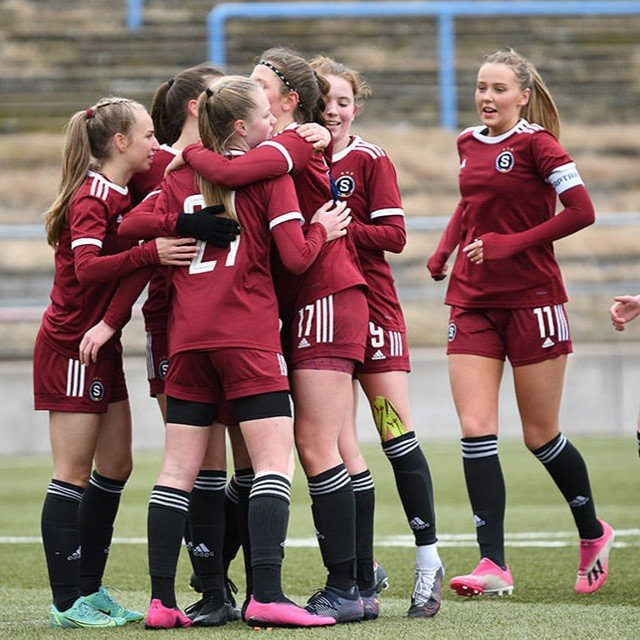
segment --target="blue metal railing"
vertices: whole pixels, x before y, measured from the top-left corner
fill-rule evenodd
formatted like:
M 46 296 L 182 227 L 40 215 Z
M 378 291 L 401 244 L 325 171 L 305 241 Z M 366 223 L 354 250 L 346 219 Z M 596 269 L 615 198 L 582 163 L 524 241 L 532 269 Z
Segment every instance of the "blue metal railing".
M 434 16 L 438 22 L 439 87 L 440 99 L 440 122 L 445 129 L 454 130 L 457 125 L 457 107 L 455 61 L 455 17 L 568 15 L 640 15 L 640 1 L 595 0 L 531 1 L 461 1 L 454 0 L 447 2 L 297 2 L 224 3 L 215 7 L 207 17 L 208 39 L 208 56 L 210 61 L 221 66 L 226 65 L 226 23 L 231 19 L 260 20 L 287 19 L 321 19 L 338 17 L 367 18 Z
M 126 24 L 128 29 L 133 30 L 139 30 L 142 25 L 142 10 L 143 0 L 127 0 L 127 5 Z

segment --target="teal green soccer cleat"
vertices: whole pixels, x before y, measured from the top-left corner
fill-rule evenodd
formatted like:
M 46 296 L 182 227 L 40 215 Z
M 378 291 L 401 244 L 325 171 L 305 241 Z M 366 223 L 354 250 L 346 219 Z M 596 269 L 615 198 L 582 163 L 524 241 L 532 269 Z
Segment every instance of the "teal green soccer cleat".
M 130 623 L 140 621 L 144 618 L 144 614 L 140 612 L 126 609 L 115 600 L 108 590 L 101 586 L 98 591 L 82 598 L 85 602 L 101 612 L 120 622 L 119 626 Z
M 118 620 L 114 619 L 90 605 L 80 596 L 67 611 L 60 612 L 52 603 L 49 616 L 52 627 L 73 628 L 97 628 L 123 626 Z

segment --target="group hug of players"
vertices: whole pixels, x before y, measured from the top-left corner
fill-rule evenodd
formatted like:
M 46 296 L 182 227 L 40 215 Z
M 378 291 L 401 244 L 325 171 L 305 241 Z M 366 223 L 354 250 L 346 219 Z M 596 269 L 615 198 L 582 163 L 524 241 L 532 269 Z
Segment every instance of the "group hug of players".
M 385 252 L 401 253 L 407 238 L 396 172 L 384 150 L 349 131 L 371 89 L 358 72 L 325 56 L 309 60 L 286 48 L 273 48 L 260 55 L 250 77 L 227 76 L 207 63 L 185 70 L 158 87 L 149 115 L 142 105 L 125 98 L 107 97 L 73 115 L 68 125 L 60 193 L 46 214 L 47 239 L 55 251 L 55 281 L 34 349 L 35 408 L 49 411 L 53 469 L 42 512 L 42 535 L 53 598 L 49 616 L 53 627 L 112 627 L 143 620 L 147 629 L 221 625 L 240 618 L 253 627 L 311 627 L 377 619 L 387 572 L 374 561 L 374 483 L 358 444 L 355 421 L 356 388 L 364 390 L 416 545 L 415 578 L 407 616 L 428 619 L 440 611 L 445 567 L 438 555 L 432 479 L 410 418 L 408 384 L 409 360 L 404 319 Z M 558 141 L 558 113 L 534 66 L 511 49 L 487 56 L 478 73 L 475 98 L 481 125 L 463 131 L 458 138 L 461 200 L 426 267 L 436 281 L 446 277 L 448 257 L 459 247 L 445 301 L 451 308 L 447 350 L 452 391 L 461 426 L 463 467 L 480 549 L 480 563 L 471 573 L 450 579 L 451 589 L 464 596 L 512 593 L 514 581 L 504 556 L 505 489 L 498 456 L 498 391 L 506 356 L 512 364 L 526 447 L 543 463 L 569 504 L 581 540 L 576 592 L 592 593 L 606 582 L 613 529 L 596 516 L 587 470 L 580 454 L 559 430 L 558 415 L 566 358 L 572 349 L 565 305 L 567 297 L 551 243 L 594 222 L 593 206 L 575 165 Z M 148 503 L 148 545 L 151 594 L 147 615 L 122 607 L 101 584 L 121 494 L 132 469 L 130 413 L 119 334 L 144 286 L 150 284 L 144 308 L 149 383 L 165 418 L 165 458 Z M 328 579 L 301 607 L 283 594 L 281 576 L 289 515 L 294 445 L 308 483 L 314 526 Z M 174 581 L 183 539 L 193 567 L 192 583 L 203 596 L 183 611 L 177 606 Z M 242 547 L 247 595 L 238 610 L 227 568 Z M 226 433 L 232 446 L 234 472 L 227 482 Z

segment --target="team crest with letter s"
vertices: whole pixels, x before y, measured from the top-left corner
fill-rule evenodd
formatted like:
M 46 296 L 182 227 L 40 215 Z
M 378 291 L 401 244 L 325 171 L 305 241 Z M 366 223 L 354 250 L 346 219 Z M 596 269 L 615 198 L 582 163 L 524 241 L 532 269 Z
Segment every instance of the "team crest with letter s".
M 335 182 L 338 193 L 340 197 L 348 197 L 354 192 L 355 188 L 355 181 L 352 175 L 348 174 L 342 174 Z
M 159 374 L 161 379 L 165 380 L 167 372 L 168 372 L 169 365 L 169 361 L 168 359 L 164 359 L 159 362 L 158 369 Z
M 495 165 L 497 170 L 502 173 L 506 173 L 510 172 L 513 168 L 515 164 L 515 158 L 513 154 L 512 149 L 506 148 L 497 156 Z
M 455 323 L 451 322 L 448 327 L 448 334 L 447 338 L 449 342 L 453 341 L 455 339 L 457 332 L 457 328 Z
M 94 379 L 91 383 L 89 387 L 89 397 L 91 401 L 96 402 L 100 402 L 104 397 L 105 389 L 103 384 L 100 379 Z

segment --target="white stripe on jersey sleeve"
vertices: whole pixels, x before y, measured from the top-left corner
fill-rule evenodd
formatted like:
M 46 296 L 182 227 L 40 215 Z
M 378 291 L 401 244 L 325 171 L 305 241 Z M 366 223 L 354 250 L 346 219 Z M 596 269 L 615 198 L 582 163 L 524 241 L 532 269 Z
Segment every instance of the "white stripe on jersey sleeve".
M 400 216 L 404 217 L 404 213 L 403 209 L 399 208 L 384 208 L 386 209 L 381 209 L 371 212 L 370 217 L 371 219 L 375 219 L 380 217 L 389 216 Z
M 144 197 L 142 201 L 144 201 L 148 199 L 161 193 L 161 191 L 160 189 L 156 189 L 156 190 L 151 191 Z
M 269 228 L 271 230 L 276 226 L 282 223 L 292 220 L 299 220 L 301 225 L 304 223 L 304 218 L 300 212 L 290 212 L 281 215 L 277 217 L 270 221 Z
M 571 188 L 580 185 L 584 186 L 584 183 L 576 167 L 575 163 L 571 162 L 561 166 L 553 170 L 546 179 L 554 188 L 558 195 Z
M 74 249 L 80 246 L 89 245 L 93 245 L 99 247 L 97 248 L 102 248 L 103 244 L 100 240 L 93 238 L 80 238 L 75 240 L 71 244 L 71 249 Z
M 271 146 L 275 148 L 281 152 L 287 162 L 288 167 L 287 174 L 291 172 L 293 168 L 293 161 L 287 149 L 281 144 L 273 140 L 269 140 L 262 143 L 257 146 Z

